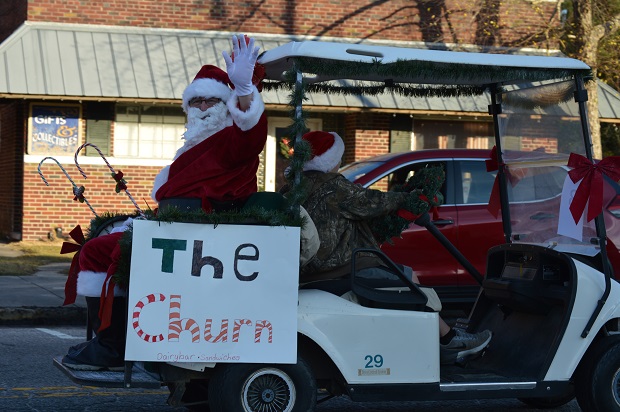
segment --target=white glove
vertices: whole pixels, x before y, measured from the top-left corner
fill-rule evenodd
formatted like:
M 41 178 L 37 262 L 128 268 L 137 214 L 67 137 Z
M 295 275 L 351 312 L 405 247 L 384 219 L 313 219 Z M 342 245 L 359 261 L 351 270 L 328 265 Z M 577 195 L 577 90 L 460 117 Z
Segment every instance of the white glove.
M 254 48 L 254 39 L 250 37 L 249 44 L 246 43 L 244 35 L 240 34 L 232 37 L 234 61 L 225 50 L 222 52 L 226 65 L 228 77 L 234 86 L 237 96 L 245 96 L 252 93 L 252 79 L 254 68 L 258 55 L 259 47 Z

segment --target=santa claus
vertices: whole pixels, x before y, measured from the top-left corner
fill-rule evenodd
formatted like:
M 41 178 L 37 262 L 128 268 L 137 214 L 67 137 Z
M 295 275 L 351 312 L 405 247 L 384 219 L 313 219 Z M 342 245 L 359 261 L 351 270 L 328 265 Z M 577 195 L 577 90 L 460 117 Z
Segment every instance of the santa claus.
M 259 48 L 254 46 L 254 40 L 239 35 L 233 37 L 233 55 L 223 52 L 227 72 L 210 65 L 204 65 L 182 94 L 182 107 L 187 116 L 186 132 L 183 137 L 185 141 L 174 157 L 172 164 L 162 169 L 155 179 L 152 195 L 161 208 L 169 206 L 188 208 L 201 208 L 207 212 L 232 210 L 241 208 L 249 196 L 257 191 L 257 173 L 259 157 L 267 139 L 267 125 L 262 98 L 252 81 Z M 125 324 L 125 291 L 113 284 L 112 276 L 116 271 L 120 254 L 119 240 L 123 230 L 132 223 L 129 218 L 123 226 L 110 234 L 92 239 L 85 243 L 80 252 L 76 291 L 86 299 L 91 322 L 98 330 L 94 339 L 70 348 L 62 364 L 77 370 L 122 370 L 124 366 Z

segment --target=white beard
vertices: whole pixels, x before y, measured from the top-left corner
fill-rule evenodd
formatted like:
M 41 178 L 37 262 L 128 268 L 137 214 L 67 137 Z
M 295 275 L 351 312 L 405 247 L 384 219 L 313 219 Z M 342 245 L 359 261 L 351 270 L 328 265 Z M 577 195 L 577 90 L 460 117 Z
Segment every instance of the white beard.
M 225 128 L 234 125 L 225 102 L 221 102 L 204 111 L 199 108 L 190 107 L 188 108 L 186 128 L 183 138 L 185 141 L 184 145 L 179 149 L 174 157 L 174 161 L 183 153 Z

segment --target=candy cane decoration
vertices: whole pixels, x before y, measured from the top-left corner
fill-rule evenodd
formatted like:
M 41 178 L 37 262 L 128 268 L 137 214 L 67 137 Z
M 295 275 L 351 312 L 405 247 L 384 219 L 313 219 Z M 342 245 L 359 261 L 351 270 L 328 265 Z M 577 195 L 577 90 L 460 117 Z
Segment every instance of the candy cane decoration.
M 168 341 L 173 342 L 178 342 L 182 331 L 189 330 L 192 335 L 192 342 L 198 342 L 200 339 L 200 329 L 196 321 L 190 318 L 180 319 L 181 299 L 181 295 L 171 295 L 170 298 L 169 324 Z
M 145 333 L 142 329 L 139 324 L 139 318 L 142 310 L 147 304 L 152 303 L 157 301 L 161 302 L 165 301 L 165 296 L 162 294 L 149 294 L 140 300 L 135 306 L 133 312 L 132 321 L 132 325 L 134 329 L 140 338 L 147 342 L 157 342 L 165 340 L 164 339 L 163 333 L 156 336 Z
M 99 154 L 111 172 L 113 177 L 117 183 L 116 187 L 116 191 L 124 190 L 127 195 L 138 211 L 142 217 L 146 217 L 140 208 L 127 189 L 125 180 L 123 178 L 123 174 L 121 171 L 117 172 L 114 169 L 109 163 L 99 148 L 95 145 L 91 143 L 83 143 L 76 151 L 74 157 L 74 161 L 76 166 L 84 178 L 88 177 L 78 163 L 78 155 L 81 149 L 87 146 L 93 147 Z
M 44 162 L 49 159 L 54 161 L 60 168 L 64 174 L 71 183 L 73 188 L 74 201 L 85 202 L 94 215 L 98 217 L 97 213 L 94 210 L 86 198 L 83 194 L 85 190 L 84 186 L 78 187 L 74 182 L 67 172 L 57 160 L 57 159 L 48 156 L 42 159 L 39 164 L 37 169 L 38 173 L 45 184 L 49 186 L 48 182 L 41 171 L 41 167 Z

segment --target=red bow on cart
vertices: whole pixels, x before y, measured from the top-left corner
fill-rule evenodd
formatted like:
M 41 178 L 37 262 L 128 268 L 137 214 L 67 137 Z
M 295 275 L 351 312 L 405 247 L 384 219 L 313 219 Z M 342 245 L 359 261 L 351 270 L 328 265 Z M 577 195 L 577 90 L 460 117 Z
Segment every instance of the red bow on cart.
M 497 217 L 501 207 L 499 187 L 499 172 L 495 178 L 488 204 L 487 209 L 494 217 Z M 491 150 L 490 159 L 485 160 L 487 172 L 492 172 L 498 170 L 500 164 L 498 160 L 497 149 L 495 145 Z M 516 170 L 510 173 L 505 173 L 513 188 L 524 176 L 518 172 L 518 168 Z
M 85 238 L 80 225 L 77 225 L 69 234 L 70 238 L 78 243 L 66 242 L 62 243 L 60 254 L 65 254 L 75 252 L 74 256 L 71 263 L 67 280 L 65 286 L 65 298 L 63 305 L 71 304 L 75 302 L 77 293 L 77 280 L 79 269 L 79 256 L 81 248 L 85 242 Z
M 573 169 L 567 173 L 574 184 L 581 181 L 570 205 L 570 210 L 576 224 L 580 219 L 588 203 L 587 221 L 590 221 L 602 212 L 603 192 L 603 175 L 606 175 L 615 181 L 620 180 L 620 156 L 611 156 L 603 159 L 599 162 L 594 164 L 584 156 L 575 153 L 571 153 L 567 165 Z

